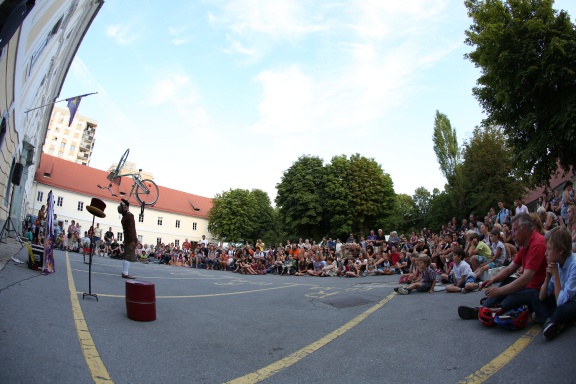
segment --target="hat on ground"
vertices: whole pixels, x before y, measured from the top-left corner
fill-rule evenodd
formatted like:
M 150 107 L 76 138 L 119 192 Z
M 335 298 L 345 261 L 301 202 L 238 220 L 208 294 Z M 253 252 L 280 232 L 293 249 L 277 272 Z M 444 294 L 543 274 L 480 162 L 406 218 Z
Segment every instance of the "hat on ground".
M 106 205 L 103 201 L 97 198 L 92 198 L 90 205 L 85 208 L 93 215 L 102 218 L 106 217 L 106 215 L 104 212 Z
M 131 205 L 130 204 L 129 201 L 123 198 L 121 199 L 122 203 L 123 203 L 127 206 Z

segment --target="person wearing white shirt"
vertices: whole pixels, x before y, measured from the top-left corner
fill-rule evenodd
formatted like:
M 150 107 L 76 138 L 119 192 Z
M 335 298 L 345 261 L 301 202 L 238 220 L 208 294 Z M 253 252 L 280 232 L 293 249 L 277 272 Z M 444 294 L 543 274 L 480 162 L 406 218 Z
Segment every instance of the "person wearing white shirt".
M 529 214 L 528 208 L 523 204 L 521 199 L 519 198 L 515 200 L 515 207 L 516 205 L 515 211 L 515 215 L 519 215 L 517 214 L 524 213 Z

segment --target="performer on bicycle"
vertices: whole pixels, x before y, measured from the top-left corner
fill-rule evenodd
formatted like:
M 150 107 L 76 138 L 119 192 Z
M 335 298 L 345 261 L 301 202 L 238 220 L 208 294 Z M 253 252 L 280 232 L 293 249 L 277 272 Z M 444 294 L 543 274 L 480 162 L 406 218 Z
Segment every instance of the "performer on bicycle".
M 131 279 L 135 279 L 129 273 L 130 262 L 135 262 L 135 252 L 138 239 L 135 226 L 135 222 L 133 214 L 129 210 L 129 202 L 125 199 L 121 199 L 121 202 L 118 207 L 118 212 L 123 216 L 121 221 L 124 233 L 124 257 L 122 278 Z

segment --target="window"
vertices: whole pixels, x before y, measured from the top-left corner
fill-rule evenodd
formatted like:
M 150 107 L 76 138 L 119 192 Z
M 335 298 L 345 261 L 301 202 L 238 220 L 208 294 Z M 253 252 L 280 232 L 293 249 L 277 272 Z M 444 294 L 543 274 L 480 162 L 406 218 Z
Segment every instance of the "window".
M 160 226 L 162 226 L 162 217 L 158 217 L 157 224 Z
M 70 150 L 71 152 L 75 151 L 76 148 L 75 145 L 71 145 L 70 148 Z
M 66 145 L 66 143 L 65 142 L 61 142 L 60 147 L 60 148 L 65 149 Z
M 143 213 L 140 213 L 138 219 L 139 222 L 143 222 L 144 221 L 144 217 Z
M 176 220 L 175 226 L 176 228 L 180 228 L 180 220 Z
M 161 244 L 162 240 L 161 237 L 157 237 L 157 245 Z
M 122 240 L 123 242 L 123 232 L 118 232 L 117 235 L 117 241 L 121 242 Z
M 63 122 L 64 124 L 64 117 L 62 116 L 60 116 L 58 120 L 58 123 L 62 124 Z M 58 131 L 58 128 L 55 129 Z
M 83 211 L 84 203 L 82 202 L 78 202 L 77 209 L 79 211 Z
M 178 247 L 179 247 L 179 241 L 177 238 L 174 242 L 175 246 Z
M 138 235 L 138 242 L 143 243 L 143 236 L 142 235 Z
M 58 207 L 62 207 L 63 205 L 63 197 L 59 196 L 58 195 L 57 201 L 57 205 Z
M 37 201 L 41 202 L 42 200 L 43 202 L 43 193 L 42 191 L 38 191 L 37 197 Z
M 7 130 L 6 123 L 6 119 L 2 117 L 2 121 L 0 123 L 0 149 L 1 149 L 4 143 L 4 139 L 6 135 Z
M 194 222 L 192 226 L 193 231 L 194 230 L 197 230 L 197 223 Z

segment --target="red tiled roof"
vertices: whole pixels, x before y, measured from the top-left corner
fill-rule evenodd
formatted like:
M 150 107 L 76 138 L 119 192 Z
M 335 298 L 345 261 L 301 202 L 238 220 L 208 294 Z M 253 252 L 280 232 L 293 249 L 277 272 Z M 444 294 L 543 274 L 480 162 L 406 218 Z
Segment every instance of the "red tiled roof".
M 35 174 L 35 181 L 41 184 L 59 188 L 80 194 L 107 200 L 115 200 L 119 201 L 122 196 L 116 197 L 111 196 L 108 190 L 97 188 L 98 184 L 105 186 L 109 184 L 107 178 L 108 172 L 61 159 L 47 154 L 42 154 L 40 164 Z M 159 197 L 154 207 L 145 208 L 196 217 L 207 218 L 207 214 L 212 205 L 212 199 L 164 187 L 159 186 Z M 131 178 L 123 177 L 119 189 L 127 195 L 130 191 L 133 183 Z M 130 200 L 131 205 L 139 206 L 139 203 L 133 195 Z M 192 205 L 200 210 L 194 211 Z

